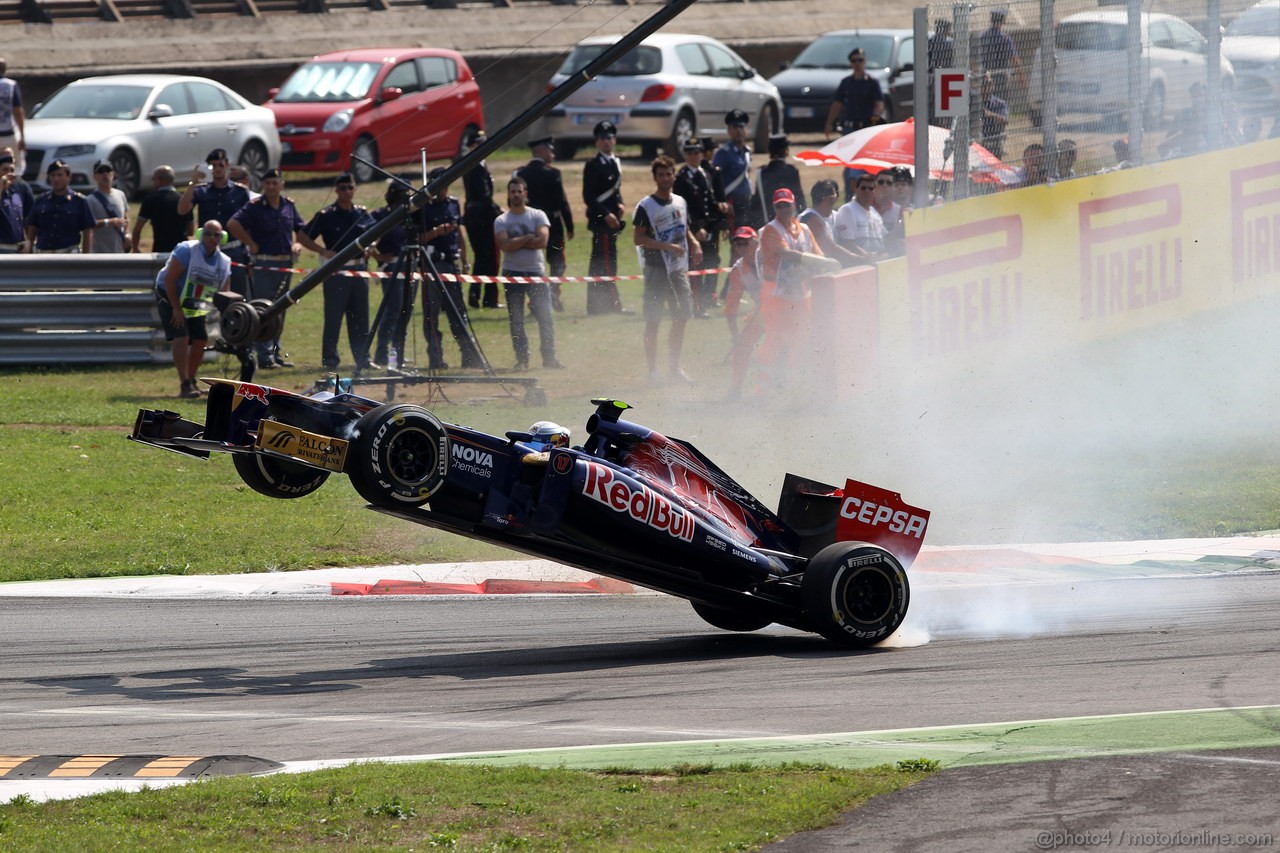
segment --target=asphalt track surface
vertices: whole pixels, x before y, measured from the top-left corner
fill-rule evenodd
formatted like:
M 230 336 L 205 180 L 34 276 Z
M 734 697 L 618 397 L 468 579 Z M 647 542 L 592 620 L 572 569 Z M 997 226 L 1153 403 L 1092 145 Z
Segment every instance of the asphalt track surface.
M 989 588 L 939 589 L 920 606 L 942 615 L 909 647 L 854 653 L 837 650 L 818 637 L 778 628 L 747 635 L 726 634 L 704 625 L 684 602 L 659 596 L 224 599 L 0 598 L 5 651 L 0 670 L 0 753 L 87 753 L 246 754 L 281 761 L 780 736 L 1202 708 L 1231 708 L 1280 704 L 1280 573 L 1040 585 L 1021 590 L 1017 603 Z M 839 849 L 879 837 L 881 844 L 916 836 L 915 850 L 937 842 L 940 827 L 962 827 L 977 849 L 1036 849 L 1029 829 L 1065 832 L 1070 819 L 1096 813 L 1073 805 L 1071 790 L 1087 791 L 1108 816 L 1168 812 L 1165 830 L 1270 830 L 1280 836 L 1274 809 L 1277 751 L 1253 750 L 1216 763 L 1173 755 L 1107 758 L 945 771 L 915 789 L 849 816 L 858 832 L 832 830 L 795 849 Z M 999 611 L 1035 612 L 1037 620 L 1001 619 Z

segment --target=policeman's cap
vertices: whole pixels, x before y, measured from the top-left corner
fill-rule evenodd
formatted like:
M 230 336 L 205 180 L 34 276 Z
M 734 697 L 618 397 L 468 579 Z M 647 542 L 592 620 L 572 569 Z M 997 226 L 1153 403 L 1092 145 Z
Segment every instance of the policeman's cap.
M 1001 8 L 991 10 L 990 16 L 992 21 L 1003 20 L 1007 17 L 1007 9 Z
M 864 49 L 860 47 L 854 47 L 850 52 L 847 58 L 851 60 L 857 57 L 865 58 L 866 54 Z
M 101 160 L 96 162 L 92 172 L 95 174 L 114 172 L 114 167 L 109 161 Z
M 230 159 L 225 149 L 221 148 L 215 148 L 207 154 L 205 162 L 210 163 L 221 161 L 227 161 Z
M 695 151 L 700 152 L 704 151 L 704 147 L 702 142 L 695 138 L 689 138 L 683 143 L 682 150 L 686 152 L 691 152 Z
M 704 152 L 710 153 L 716 151 L 717 146 L 713 138 L 709 136 L 701 138 L 703 139 L 701 140 Z
M 535 149 L 543 146 L 552 147 L 554 143 L 554 136 L 546 136 L 530 140 L 528 144 L 531 149 Z
M 346 184 L 350 184 L 354 185 L 356 181 L 352 173 L 343 173 L 338 175 L 334 183 L 335 186 Z
M 260 179 L 264 181 L 271 179 L 283 179 L 283 175 L 280 169 L 276 168 L 272 168 L 264 172 Z
M 789 148 L 789 141 L 786 134 L 774 134 L 769 137 L 768 144 L 768 151 L 769 155 L 773 156 L 785 154 Z
M 60 159 L 56 159 L 47 166 L 46 174 L 51 174 L 56 171 L 61 169 L 65 169 L 70 173 L 70 165 L 65 161 Z
M 726 125 L 745 125 L 749 123 L 749 118 L 746 112 L 741 109 L 733 109 L 726 114 L 725 119 Z
M 432 169 L 428 174 L 428 182 L 433 181 L 447 171 L 447 167 L 439 166 Z
M 594 128 L 593 133 L 596 139 L 616 137 L 617 133 L 617 128 L 615 124 L 608 120 L 604 120 L 597 123 Z

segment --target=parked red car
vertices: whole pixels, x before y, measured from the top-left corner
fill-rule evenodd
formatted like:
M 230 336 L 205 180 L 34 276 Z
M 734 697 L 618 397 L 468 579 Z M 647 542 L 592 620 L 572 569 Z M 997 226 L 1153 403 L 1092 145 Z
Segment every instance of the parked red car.
M 282 144 L 283 170 L 331 172 L 352 171 L 362 183 L 374 179 L 376 172 L 351 158 L 353 153 L 382 167 L 418 161 L 423 147 L 431 161 L 455 157 L 472 134 L 484 127 L 479 87 L 462 55 L 452 50 L 428 48 L 368 48 L 323 54 L 299 67 L 278 90 L 272 90 L 265 105 L 274 112 Z

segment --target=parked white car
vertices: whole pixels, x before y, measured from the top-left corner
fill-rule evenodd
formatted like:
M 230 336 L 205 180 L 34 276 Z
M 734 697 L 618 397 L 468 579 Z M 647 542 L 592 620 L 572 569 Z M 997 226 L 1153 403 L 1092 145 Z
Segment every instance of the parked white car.
M 172 165 L 180 176 L 188 174 L 212 149 L 225 148 L 233 162 L 241 163 L 255 176 L 280 162 L 281 148 L 274 115 L 270 110 L 250 103 L 218 82 L 200 77 L 154 74 L 97 76 L 78 80 L 61 88 L 32 112 L 25 125 L 27 149 L 24 179 L 37 189 L 46 188 L 45 167 L 56 158 L 66 161 L 72 170 L 72 187 L 76 190 L 93 188 L 92 172 L 95 161 L 106 160 L 114 164 L 117 186 L 130 197 L 151 186 L 151 174 L 158 165 Z
M 1280 110 L 1280 0 L 1263 0 L 1241 14 L 1227 26 L 1221 45 L 1222 54 L 1232 63 L 1236 76 L 1236 101 L 1242 112 L 1273 114 Z
M 641 143 L 649 155 L 659 147 L 678 159 L 682 143 L 691 136 L 726 136 L 724 114 L 737 107 L 749 115 L 748 131 L 755 136 L 757 150 L 764 150 L 769 134 L 781 130 L 782 103 L 777 87 L 767 81 L 726 45 L 701 35 L 661 33 L 649 37 L 549 113 L 543 127 L 557 139 L 557 156 L 564 160 L 593 140 L 593 127 L 601 120 L 610 120 L 617 126 L 620 143 Z M 576 46 L 549 84 L 558 85 L 620 39 L 618 35 L 588 38 Z
M 1127 33 L 1128 19 L 1126 11 L 1096 11 L 1072 15 L 1059 22 L 1055 30 L 1057 66 L 1057 113 L 1080 113 L 1119 117 L 1129 110 Z M 1144 126 L 1149 129 L 1159 128 L 1168 112 L 1174 114 L 1191 106 L 1193 84 L 1206 85 L 1208 40 L 1183 19 L 1164 14 L 1144 13 L 1140 15 L 1141 73 L 1145 80 L 1142 94 Z M 1037 50 L 1028 79 L 1033 123 L 1038 124 L 1043 102 L 1040 73 L 1041 57 Z M 1234 73 L 1231 63 L 1223 57 L 1220 68 L 1223 92 L 1234 89 Z

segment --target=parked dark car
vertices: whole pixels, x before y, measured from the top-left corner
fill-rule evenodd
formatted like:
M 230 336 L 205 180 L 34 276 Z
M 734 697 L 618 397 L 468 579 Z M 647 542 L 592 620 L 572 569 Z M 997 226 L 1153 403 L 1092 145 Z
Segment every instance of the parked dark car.
M 778 86 L 784 105 L 784 126 L 788 132 L 813 132 L 822 130 L 830 106 L 840 82 L 852 72 L 848 59 L 849 53 L 856 47 L 862 47 L 867 57 L 866 72 L 879 81 L 886 98 L 885 117 L 886 121 L 901 121 L 911 116 L 913 109 L 913 63 L 914 37 L 912 29 L 852 29 L 826 33 L 807 46 L 796 58 L 769 81 Z

